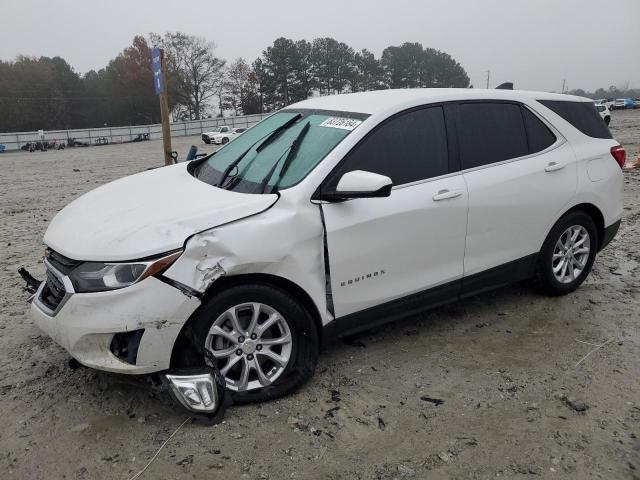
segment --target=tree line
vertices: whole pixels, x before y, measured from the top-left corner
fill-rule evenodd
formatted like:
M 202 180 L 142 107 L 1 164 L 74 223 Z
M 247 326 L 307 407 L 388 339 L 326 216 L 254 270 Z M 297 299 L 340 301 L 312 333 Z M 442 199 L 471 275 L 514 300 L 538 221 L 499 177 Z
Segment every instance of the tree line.
M 154 92 L 150 58 L 152 46 L 164 48 L 168 66 L 170 108 L 174 120 L 205 118 L 214 115 L 270 112 L 311 96 L 391 88 L 430 87 L 469 87 L 469 78 L 462 66 L 446 53 L 414 43 L 386 47 L 379 59 L 369 50 L 356 51 L 348 45 L 331 38 L 318 38 L 312 41 L 278 38 L 250 63 L 240 57 L 228 63 L 216 55 L 214 44 L 201 37 L 178 32 L 168 32 L 163 35 L 152 33 L 147 37 L 139 36 L 103 68 L 80 75 L 61 57 L 18 57 L 13 61 L 0 61 L 0 131 L 27 131 L 41 129 L 61 129 L 158 123 L 160 119 L 158 100 Z
M 599 88 L 592 92 L 589 92 L 582 89 L 578 89 L 567 91 L 568 94 L 586 97 L 594 99 L 608 99 L 631 98 L 640 98 L 640 89 L 630 88 L 628 81 L 625 85 L 619 86 L 612 85 L 606 89 L 604 88 Z

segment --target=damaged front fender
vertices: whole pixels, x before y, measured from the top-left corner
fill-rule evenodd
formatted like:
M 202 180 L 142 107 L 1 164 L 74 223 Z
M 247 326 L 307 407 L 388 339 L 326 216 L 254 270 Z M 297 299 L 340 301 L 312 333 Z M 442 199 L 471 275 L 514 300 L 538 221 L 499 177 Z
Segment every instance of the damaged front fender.
M 272 208 L 260 214 L 202 232 L 191 237 L 185 245 L 184 254 L 165 272 L 164 276 L 201 294 L 205 293 L 215 281 L 222 277 L 249 274 L 265 274 L 279 277 L 294 283 L 307 293 L 321 314 L 323 323 L 327 321 L 326 304 L 323 227 L 318 206 L 306 201 L 290 202 L 284 196 Z

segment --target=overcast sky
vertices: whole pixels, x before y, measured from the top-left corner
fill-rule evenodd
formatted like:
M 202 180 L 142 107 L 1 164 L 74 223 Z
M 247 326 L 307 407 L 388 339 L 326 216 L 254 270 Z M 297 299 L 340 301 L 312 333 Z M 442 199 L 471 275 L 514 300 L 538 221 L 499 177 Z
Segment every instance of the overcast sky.
M 385 47 L 409 41 L 446 51 L 462 64 L 476 87 L 485 87 L 487 70 L 491 70 L 491 88 L 504 81 L 512 81 L 521 89 L 560 90 L 565 78 L 569 89 L 580 88 L 591 90 L 612 85 L 640 86 L 640 0 L 318 0 L 239 0 L 235 1 L 195 0 L 3 0 L 0 33 L 0 60 L 10 60 L 18 54 L 63 57 L 80 73 L 104 67 L 109 60 L 131 43 L 133 35 L 177 30 L 206 37 L 216 43 L 218 56 L 230 60 L 240 56 L 252 62 L 276 37 L 285 36 L 295 40 L 329 36 L 349 44 L 356 50 L 367 48 L 379 56 Z

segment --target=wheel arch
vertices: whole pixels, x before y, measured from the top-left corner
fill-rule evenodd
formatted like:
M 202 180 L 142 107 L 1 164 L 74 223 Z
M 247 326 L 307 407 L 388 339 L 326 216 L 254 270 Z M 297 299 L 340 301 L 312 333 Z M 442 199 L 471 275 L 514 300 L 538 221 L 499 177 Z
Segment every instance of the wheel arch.
M 562 212 L 551 227 L 551 228 L 562 218 L 568 214 L 577 211 L 581 211 L 589 215 L 594 221 L 598 235 L 598 251 L 601 250 L 605 233 L 605 221 L 603 213 L 594 203 L 585 202 L 574 205 Z
M 202 305 L 208 300 L 221 292 L 238 285 L 259 284 L 275 287 L 288 293 L 298 300 L 310 314 L 316 327 L 320 345 L 322 345 L 323 337 L 322 319 L 317 306 L 310 295 L 301 287 L 289 279 L 275 275 L 260 273 L 252 273 L 221 277 L 212 284 L 202 297 Z M 190 341 L 187 336 L 191 324 L 199 312 L 201 307 L 198 307 L 191 315 L 182 328 L 174 343 L 171 354 L 171 367 L 175 367 L 184 362 L 187 356 L 193 358 L 190 354 L 192 350 Z

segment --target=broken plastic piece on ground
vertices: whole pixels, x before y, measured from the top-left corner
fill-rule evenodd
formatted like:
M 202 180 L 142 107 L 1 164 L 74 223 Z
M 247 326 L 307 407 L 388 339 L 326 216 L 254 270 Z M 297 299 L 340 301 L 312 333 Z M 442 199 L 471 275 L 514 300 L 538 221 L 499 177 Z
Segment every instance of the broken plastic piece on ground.
M 37 290 L 42 282 L 31 275 L 24 267 L 19 267 L 18 272 L 19 274 L 26 283 L 27 284 L 25 288 L 28 291 L 35 294 Z
M 231 403 L 231 394 L 226 388 L 225 380 L 216 369 L 208 367 L 177 369 L 171 370 L 161 376 L 163 384 L 170 394 L 172 398 L 185 408 L 192 416 L 199 418 L 211 425 L 219 423 L 223 420 L 225 410 Z
M 426 396 L 421 396 L 420 399 L 427 402 L 432 403 L 436 406 L 439 406 L 443 404 L 444 402 L 444 400 L 435 398 L 433 398 Z

